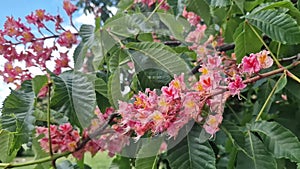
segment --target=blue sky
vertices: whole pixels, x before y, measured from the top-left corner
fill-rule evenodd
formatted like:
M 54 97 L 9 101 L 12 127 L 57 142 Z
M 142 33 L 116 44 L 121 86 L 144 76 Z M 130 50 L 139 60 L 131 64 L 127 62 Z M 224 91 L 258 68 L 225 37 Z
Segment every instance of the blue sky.
M 26 21 L 24 17 L 37 9 L 45 9 L 47 13 L 49 13 L 53 15 L 59 14 L 63 17 L 65 21 L 68 21 L 67 15 L 66 15 L 62 5 L 63 4 L 63 0 L 6 0 L 1 3 L 0 8 L 0 29 L 3 29 L 3 25 L 6 20 L 6 16 L 14 16 L 14 18 L 16 18 L 20 17 L 23 22 L 25 22 Z M 73 17 L 76 25 L 79 25 L 83 23 L 92 24 L 93 24 L 93 19 L 89 17 L 84 16 L 81 11 L 74 14 Z M 2 103 L 6 96 L 10 93 L 9 86 L 5 84 L 1 78 L 0 79 L 0 108 L 2 107 Z M 4 59 L 3 61 L 0 57 L 0 67 L 1 71 L 4 63 Z

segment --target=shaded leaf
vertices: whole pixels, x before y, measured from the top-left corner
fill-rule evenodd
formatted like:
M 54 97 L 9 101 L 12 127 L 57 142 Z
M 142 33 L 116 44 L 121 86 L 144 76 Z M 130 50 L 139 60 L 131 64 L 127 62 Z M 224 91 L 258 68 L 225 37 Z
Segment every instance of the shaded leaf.
M 187 6 L 187 11 L 191 11 L 196 13 L 197 15 L 201 16 L 201 17 L 207 25 L 210 25 L 211 19 L 212 19 L 210 13 L 210 8 L 209 3 L 205 0 L 189 0 Z
M 109 78 L 108 83 L 108 97 L 110 104 L 114 106 L 116 108 L 118 108 L 118 102 L 119 100 L 123 100 L 123 97 L 121 92 L 120 75 L 120 70 L 118 67 Z
M 4 163 L 11 162 L 15 157 L 18 151 L 18 149 L 15 149 L 12 147 L 14 139 L 14 133 L 4 130 L 0 130 L 0 161 Z
M 157 167 L 158 158 L 157 156 L 161 145 L 163 141 L 161 138 L 156 138 L 158 139 L 149 139 L 149 142 L 143 145 L 139 151 L 137 155 L 137 158 L 135 162 L 135 167 L 139 169 L 156 169 Z
M 208 142 L 202 143 L 200 142 L 199 137 L 201 130 L 201 128 L 196 124 L 189 133 L 186 138 L 185 138 L 178 144 L 174 147 L 168 151 L 168 156 L 167 158 L 171 167 L 175 169 L 196 169 L 194 168 L 201 169 L 216 169 L 215 165 L 216 161 L 214 153 L 209 143 Z
M 231 1 L 229 0 L 211 0 L 210 2 L 210 6 L 215 7 L 225 7 L 231 5 Z
M 277 158 L 285 158 L 289 159 L 294 162 L 300 162 L 300 143 L 297 137 L 290 131 L 284 127 L 279 124 L 275 122 L 260 121 L 254 123 L 250 126 L 250 130 L 255 132 L 259 132 L 265 136 L 264 141 L 265 144 L 268 148 L 274 155 Z
M 243 24 L 243 28 L 242 32 L 238 35 L 234 41 L 235 42 L 235 46 L 234 51 L 236 55 L 237 59 L 237 62 L 240 63 L 243 57 L 248 54 L 253 53 L 259 52 L 260 51 L 263 44 L 262 43 L 249 26 L 246 22 L 240 24 Z
M 237 164 L 237 169 L 243 169 L 247 168 L 256 169 L 276 169 L 276 162 L 274 158 L 271 153 L 267 152 L 264 146 L 264 145 L 255 135 L 248 131 L 248 132 L 245 139 L 245 144 L 243 153 L 238 155 Z

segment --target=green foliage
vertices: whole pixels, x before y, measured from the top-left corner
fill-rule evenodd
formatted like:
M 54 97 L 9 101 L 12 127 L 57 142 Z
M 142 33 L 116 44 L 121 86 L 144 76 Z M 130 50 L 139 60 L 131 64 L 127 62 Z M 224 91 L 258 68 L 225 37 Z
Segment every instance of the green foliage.
M 249 22 L 250 23 L 254 25 L 263 32 L 267 34 L 269 36 L 274 40 L 283 43 L 296 44 L 300 42 L 300 29 L 298 25 L 297 26 L 297 21 L 294 19 L 289 15 L 279 10 L 275 9 L 269 9 L 260 11 L 256 12 L 253 12 L 248 15 L 244 16 Z
M 79 127 L 87 127 L 89 124 L 94 115 L 94 111 L 96 103 L 95 89 L 92 81 L 89 80 L 86 75 L 78 72 L 69 71 L 63 73 L 58 76 L 52 76 L 54 83 L 54 93 L 51 99 L 51 108 L 67 116 L 72 124 L 76 124 Z M 82 124 L 87 125 L 87 126 L 82 126 Z
M 238 63 L 239 62 L 241 62 L 242 58 L 246 55 L 251 53 L 255 53 L 260 51 L 263 44 L 262 43 L 258 37 L 255 34 L 250 27 L 247 22 L 243 22 L 245 23 L 241 23 L 240 26 L 241 31 L 237 36 L 234 41 L 235 42 L 235 46 L 234 51 L 236 55 Z
M 263 134 L 263 139 L 266 146 L 274 155 L 277 158 L 283 158 L 290 159 L 291 161 L 299 163 L 300 159 L 300 143 L 297 137 L 287 129 L 279 124 L 275 122 L 271 122 L 262 121 L 254 123 L 250 126 L 250 130 L 253 131 L 258 132 Z
M 167 46 L 163 45 L 159 43 L 149 42 L 142 42 L 140 43 L 128 43 L 127 46 L 130 50 L 131 49 L 135 50 L 136 54 L 132 55 L 131 55 L 134 61 L 136 60 L 137 56 L 143 55 L 149 59 L 154 63 L 158 65 L 161 70 L 164 70 L 170 74 L 171 75 L 175 75 L 173 74 L 179 75 L 182 73 L 188 73 L 189 69 L 186 64 L 180 57 L 177 53 Z M 141 58 L 144 59 L 146 58 Z
M 237 165 L 237 169 L 249 168 L 256 169 L 265 169 L 276 168 L 276 162 L 274 158 L 271 154 L 272 153 L 267 152 L 262 142 L 255 135 L 250 132 L 248 132 L 245 138 L 245 144 L 243 152 L 238 154 Z
M 1 150 L 0 159 L 3 162 L 11 162 L 15 157 L 18 151 L 18 149 L 14 148 L 12 144 L 15 136 L 15 134 L 6 130 L 0 130 L 0 152 Z
M 223 121 L 217 134 L 211 136 L 202 129 L 206 119 L 194 125 L 190 131 L 186 131 L 186 136 L 175 145 L 162 154 L 160 153 L 161 139 L 154 140 L 135 149 L 136 156 L 132 158 L 115 155 L 109 168 L 114 169 L 154 169 L 158 168 L 185 169 L 211 169 L 238 168 L 269 169 L 300 168 L 300 145 L 299 138 L 300 102 L 299 82 L 300 72 L 298 63 L 299 57 L 291 57 L 300 53 L 300 3 L 286 0 L 279 1 L 271 0 L 167 0 L 172 10 L 164 11 L 156 6 L 159 2 L 150 7 L 142 3 L 134 4 L 135 0 L 105 1 L 93 1 L 77 3 L 89 11 L 97 6 L 84 6 L 89 4 L 98 5 L 103 11 L 101 17 L 95 19 L 96 26 L 88 25 L 82 25 L 78 33 L 81 39 L 73 54 L 74 68 L 57 76 L 48 71 L 51 76 L 41 75 L 35 77 L 31 80 L 25 81 L 19 89 L 11 90 L 11 94 L 5 99 L 1 112 L 0 121 L 0 161 L 9 163 L 14 159 L 22 144 L 31 143 L 34 154 L 34 160 L 42 160 L 49 157 L 49 153 L 45 152 L 40 145 L 34 131 L 35 126 L 45 126 L 47 122 L 54 124 L 59 124 L 70 122 L 82 134 L 84 128 L 90 127 L 91 120 L 96 116 L 94 112 L 97 104 L 102 113 L 109 107 L 119 108 L 118 101 L 134 102 L 133 95 L 148 88 L 153 89 L 159 94 L 162 86 L 168 85 L 175 75 L 185 74 L 185 81 L 190 80 L 189 76 L 193 70 L 197 75 L 195 79 L 199 78 L 197 70 L 202 66 L 206 58 L 199 58 L 200 48 L 197 52 L 190 49 L 191 45 L 185 41 L 190 32 L 196 29 L 181 15 L 185 7 L 188 12 L 193 12 L 201 17 L 201 25 L 205 24 L 207 28 L 203 35 L 198 35 L 200 44 L 205 46 L 211 55 L 220 54 L 218 50 L 227 45 L 235 47 L 225 50 L 223 59 L 229 77 L 241 70 L 242 65 L 235 67 L 230 63 L 240 63 L 244 57 L 252 53 L 256 53 L 264 49 L 271 51 L 273 59 L 290 70 L 285 70 L 280 66 L 275 65 L 258 73 L 243 77 L 243 79 L 252 80 L 251 76 L 256 76 L 257 80 L 251 81 L 238 97 L 228 97 L 226 104 L 222 100 L 217 113 L 223 115 Z M 48 97 L 38 98 L 39 91 L 46 85 L 52 85 L 50 90 L 51 104 L 47 105 Z M 79 164 L 67 160 L 57 162 L 57 168 L 80 168 Z M 115 6 L 118 1 L 119 10 L 116 15 L 109 17 L 107 6 Z M 45 169 L 51 167 L 51 161 L 45 159 L 44 163 L 36 164 L 35 168 Z M 206 104 L 200 114 L 206 117 L 209 110 Z M 91 168 L 81 160 L 81 168 Z M 209 91 L 203 96 L 206 100 L 211 98 Z M 141 137 L 145 139 L 152 136 L 150 132 Z M 226 82 L 219 88 L 226 89 Z M 49 107 L 50 120 L 46 111 Z M 234 52 L 236 58 L 230 58 Z M 275 69 L 282 70 L 274 74 Z M 274 71 L 269 75 L 262 74 Z M 213 43 L 206 42 L 209 38 Z M 189 85 L 187 90 L 193 90 Z M 220 46 L 223 41 L 225 45 Z
M 174 147 L 168 151 L 168 159 L 171 167 L 175 169 L 192 169 L 196 168 L 201 169 L 216 169 L 215 165 L 216 161 L 213 150 L 208 142 L 202 143 L 201 142 L 199 138 L 202 129 L 196 124 L 185 138 L 178 144 Z

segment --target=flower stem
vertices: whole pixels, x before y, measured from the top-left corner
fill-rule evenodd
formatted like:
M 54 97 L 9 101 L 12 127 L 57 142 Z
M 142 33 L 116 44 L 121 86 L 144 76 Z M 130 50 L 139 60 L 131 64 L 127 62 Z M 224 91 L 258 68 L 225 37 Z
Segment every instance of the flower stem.
M 258 114 L 258 115 L 255 120 L 256 121 L 258 121 L 262 115 L 264 110 L 271 99 L 271 98 L 275 93 L 276 90 L 279 84 L 279 83 L 283 77 L 284 78 L 286 75 L 286 71 L 284 71 L 284 72 L 278 80 L 274 86 L 272 90 L 268 96 L 261 109 L 259 113 Z
M 51 111 L 50 107 L 51 101 L 51 91 L 52 83 L 49 79 L 48 86 L 48 93 L 47 108 L 47 124 L 48 130 L 49 152 L 51 158 L 53 158 L 52 142 L 51 133 L 51 123 L 50 125 L 51 117 Z M 56 168 L 55 162 L 54 158 L 52 161 L 52 165 L 54 169 Z
M 154 14 L 158 9 L 165 1 L 166 0 L 162 0 L 155 8 L 147 18 L 145 21 L 145 22 L 149 21 L 149 20 Z
M 66 152 L 61 154 L 56 155 L 55 154 L 52 158 L 48 156 L 48 157 L 43 158 L 32 161 L 21 163 L 0 163 L 0 167 L 8 168 L 12 168 L 19 167 L 28 166 L 38 164 L 44 163 L 46 162 L 55 160 L 59 158 L 64 157 L 72 153 L 68 152 Z

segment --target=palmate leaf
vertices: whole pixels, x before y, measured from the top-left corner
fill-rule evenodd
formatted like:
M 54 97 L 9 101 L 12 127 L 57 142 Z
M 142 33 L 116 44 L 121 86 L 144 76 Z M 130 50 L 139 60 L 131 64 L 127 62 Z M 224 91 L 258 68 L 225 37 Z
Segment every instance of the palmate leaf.
M 267 151 L 266 150 L 262 142 L 253 134 L 249 131 L 248 131 L 246 136 L 245 139 L 245 146 L 243 147 L 244 151 L 239 153 L 237 163 L 237 169 L 251 168 L 252 169 L 276 169 L 276 162 L 272 154 Z
M 185 73 L 189 73 L 190 71 L 187 65 L 182 58 L 180 58 L 179 54 L 178 54 L 170 48 L 169 47 L 159 43 L 151 42 L 144 42 L 140 43 L 128 43 L 126 46 L 130 49 L 134 49 L 137 53 L 138 54 L 133 54 L 133 56 L 137 56 L 140 52 L 140 54 L 145 56 L 148 58 L 163 70 L 167 72 L 172 76 L 175 74 L 180 75 L 178 74 Z M 148 65 L 151 67 L 148 68 L 153 68 L 152 65 Z
M 266 137 L 263 138 L 265 144 L 268 148 L 274 155 L 277 158 L 286 158 L 291 160 L 291 161 L 299 163 L 300 161 L 300 143 L 297 137 L 290 131 L 276 122 L 259 121 L 254 123 L 250 126 L 250 130 L 252 131 L 261 133 L 261 134 Z
M 85 128 L 89 126 L 91 119 L 94 115 L 93 111 L 94 111 L 96 103 L 96 97 L 93 82 L 89 80 L 87 76 L 79 72 L 68 71 L 63 73 L 58 76 L 52 76 L 54 83 L 54 94 L 51 99 L 51 108 L 61 113 L 62 113 L 68 117 L 71 123 L 76 125 L 79 127 L 83 127 Z
M 188 135 L 178 144 L 174 147 L 168 151 L 168 157 L 167 157 L 170 165 L 172 169 L 216 169 L 215 164 L 216 162 L 215 155 L 209 143 L 208 142 L 202 143 L 200 141 L 199 137 L 201 130 L 201 129 L 196 123 Z
M 300 28 L 297 24 L 297 21 L 291 17 L 291 16 L 276 9 L 267 9 L 269 10 L 264 10 L 246 15 L 245 18 L 253 25 L 254 25 L 264 33 L 274 40 L 283 43 L 296 44 L 300 42 Z

